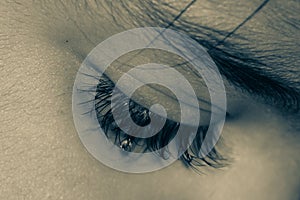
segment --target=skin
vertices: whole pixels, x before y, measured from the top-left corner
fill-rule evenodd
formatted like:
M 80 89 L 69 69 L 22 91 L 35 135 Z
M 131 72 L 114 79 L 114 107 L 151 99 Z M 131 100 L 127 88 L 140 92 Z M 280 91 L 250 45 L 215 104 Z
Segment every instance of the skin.
M 127 174 L 116 171 L 105 166 L 95 159 L 86 151 L 77 135 L 73 122 L 71 104 L 72 88 L 76 73 L 86 55 L 99 43 L 114 34 L 135 27 L 133 20 L 126 24 L 123 19 L 130 18 L 125 14 L 114 21 L 109 10 L 100 7 L 97 11 L 98 15 L 93 15 L 83 6 L 76 7 L 70 0 L 63 6 L 57 1 L 49 3 L 26 1 L 1 1 L 0 6 L 0 68 L 1 85 L 0 108 L 0 134 L 0 199 L 142 199 L 146 200 L 165 199 L 286 199 L 299 200 L 300 177 L 299 171 L 300 163 L 299 153 L 300 145 L 299 130 L 295 126 L 299 118 L 297 114 L 284 113 L 276 107 L 234 89 L 228 85 L 228 111 L 233 117 L 228 119 L 223 130 L 223 135 L 227 148 L 222 149 L 224 154 L 232 159 L 232 163 L 223 169 L 214 169 L 205 167 L 201 169 L 205 174 L 199 175 L 184 167 L 179 161 L 164 169 L 152 173 L 142 174 Z M 285 56 L 290 56 L 289 60 L 282 70 L 296 83 L 295 74 L 299 73 L 297 67 L 299 63 L 297 54 L 299 50 L 294 28 L 287 29 L 286 34 L 274 31 L 270 34 L 262 34 L 263 37 L 255 37 L 248 31 L 260 26 L 261 32 L 269 33 L 271 28 L 266 25 L 266 15 L 262 14 L 250 22 L 240 31 L 252 41 L 251 45 L 255 48 L 263 51 L 267 46 L 260 45 L 262 41 L 279 41 L 267 47 L 279 50 L 274 53 L 284 55 L 276 61 L 286 62 Z M 211 3 L 205 1 L 196 3 L 184 16 L 198 24 L 202 14 L 207 17 L 205 25 L 214 28 L 232 30 L 259 5 L 259 1 L 240 1 L 239 6 L 229 6 L 224 3 L 224 12 L 218 12 Z M 267 6 L 279 10 L 273 21 L 278 20 L 279 14 L 285 15 L 279 8 L 280 1 Z M 289 44 L 288 51 L 280 51 L 280 40 Z M 296 4 L 292 2 L 283 4 L 286 9 L 294 9 Z M 287 68 L 295 69 L 294 74 L 288 74 Z M 278 69 L 279 64 L 273 64 L 274 70 Z M 227 4 L 234 5 L 235 1 Z

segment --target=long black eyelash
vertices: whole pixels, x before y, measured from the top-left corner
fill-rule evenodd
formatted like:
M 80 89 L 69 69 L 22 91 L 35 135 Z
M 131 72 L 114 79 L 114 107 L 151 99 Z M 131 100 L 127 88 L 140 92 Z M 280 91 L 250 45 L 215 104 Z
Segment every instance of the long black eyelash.
M 126 151 L 151 152 L 157 152 L 162 158 L 167 159 L 168 157 L 168 153 L 165 147 L 163 152 L 161 149 L 167 145 L 175 136 L 178 130 L 180 123 L 167 119 L 163 128 L 154 136 L 147 138 L 139 138 L 128 135 L 121 130 L 117 125 L 112 114 L 111 102 L 112 94 L 115 85 L 107 76 L 103 75 L 97 79 L 100 81 L 96 87 L 95 106 L 98 121 L 108 139 L 112 140 L 118 147 L 125 141 L 130 142 L 130 148 L 125 149 Z M 197 132 L 196 137 L 193 142 L 180 158 L 181 161 L 187 166 L 199 172 L 198 168 L 202 166 L 210 166 L 216 168 L 224 166 L 225 160 L 214 147 L 212 151 L 204 158 L 199 158 L 198 155 L 202 142 L 205 137 L 206 133 L 208 127 L 200 126 Z M 129 99 L 129 108 L 132 120 L 137 124 L 144 127 L 150 123 L 150 119 L 149 115 L 152 114 L 148 109 Z M 124 99 L 128 98 L 124 93 L 115 98 L 116 106 L 125 108 L 126 101 Z

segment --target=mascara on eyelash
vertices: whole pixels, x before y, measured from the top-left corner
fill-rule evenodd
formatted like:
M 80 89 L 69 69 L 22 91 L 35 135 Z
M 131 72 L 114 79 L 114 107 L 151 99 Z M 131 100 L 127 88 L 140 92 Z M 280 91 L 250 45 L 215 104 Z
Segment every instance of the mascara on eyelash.
M 163 147 L 167 146 L 177 133 L 180 123 L 167 119 L 163 128 L 155 135 L 146 139 L 134 137 L 126 134 L 118 127 L 112 114 L 111 101 L 113 91 L 115 87 L 114 83 L 104 74 L 100 77 L 94 77 L 99 83 L 95 86 L 86 86 L 91 88 L 87 88 L 86 91 L 95 90 L 96 94 L 94 100 L 95 108 L 98 121 L 107 138 L 124 151 L 131 152 L 154 152 L 166 160 L 170 156 L 167 149 L 161 150 Z M 203 139 L 204 140 L 207 129 L 205 126 L 199 126 L 196 138 L 189 147 L 179 159 L 187 166 L 197 170 L 197 167 L 206 166 L 217 168 L 224 166 L 222 161 L 225 160 L 215 148 L 204 158 L 199 158 L 198 156 Z M 150 122 L 149 114 L 154 114 L 146 108 L 137 103 L 131 99 L 129 99 L 129 108 L 131 115 L 131 117 L 135 123 L 141 126 L 147 126 Z M 117 106 L 125 107 L 126 101 L 123 100 L 128 97 L 123 94 L 117 96 Z M 83 74 L 90 77 L 94 75 Z M 182 146 L 186 145 L 183 140 Z

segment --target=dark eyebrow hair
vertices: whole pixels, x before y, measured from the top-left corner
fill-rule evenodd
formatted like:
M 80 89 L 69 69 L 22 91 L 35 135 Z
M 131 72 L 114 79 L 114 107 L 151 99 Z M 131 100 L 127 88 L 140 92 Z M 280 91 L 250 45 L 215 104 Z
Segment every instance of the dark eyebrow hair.
M 184 32 L 203 46 L 208 49 L 208 52 L 218 67 L 222 75 L 231 83 L 239 89 L 243 90 L 263 98 L 263 100 L 278 107 L 284 111 L 295 112 L 299 112 L 300 104 L 300 92 L 295 85 L 300 84 L 291 81 L 276 71 L 270 71 L 270 67 L 267 62 L 256 59 L 254 53 L 247 51 L 234 39 L 229 41 L 227 40 L 230 36 L 239 39 L 245 39 L 242 35 L 236 34 L 236 30 L 238 29 L 257 14 L 269 1 L 265 0 L 244 20 L 233 30 L 229 32 L 217 30 L 197 23 L 193 23 L 184 17 L 172 14 L 153 2 L 144 1 L 143 8 L 151 11 L 152 17 L 156 21 L 150 25 L 155 26 L 170 27 L 176 30 Z M 192 1 L 180 11 L 179 15 L 190 5 L 196 1 Z M 170 8 L 170 5 L 164 4 L 163 6 Z M 176 22 L 172 20 L 176 18 Z M 277 58 L 281 58 L 279 54 Z M 148 16 L 150 14 L 148 10 Z M 277 55 L 272 56 L 277 57 Z
M 237 40 L 247 40 L 241 35 L 236 33 L 236 30 L 242 26 L 256 14 L 260 9 L 266 5 L 267 0 L 258 5 L 257 9 L 232 31 L 227 31 L 219 30 L 193 22 L 181 15 L 196 1 L 191 1 L 186 6 L 179 8 L 173 6 L 165 2 L 146 1 L 138 0 L 134 2 L 121 1 L 115 3 L 108 1 L 100 2 L 101 6 L 106 6 L 111 12 L 111 16 L 120 15 L 125 13 L 130 14 L 131 18 L 130 20 L 139 26 L 155 26 L 171 28 L 175 30 L 180 31 L 187 34 L 203 46 L 208 49 L 208 52 L 218 67 L 222 75 L 233 85 L 238 89 L 260 97 L 266 102 L 274 105 L 284 111 L 293 112 L 299 112 L 300 106 L 300 93 L 299 88 L 295 85 L 300 84 L 292 81 L 279 72 L 270 70 L 270 64 L 265 60 L 261 60 L 257 59 L 254 52 L 248 50 Z M 280 59 L 280 55 L 273 54 L 273 57 Z M 117 20 L 116 23 L 121 24 Z M 226 40 L 230 37 L 231 40 Z

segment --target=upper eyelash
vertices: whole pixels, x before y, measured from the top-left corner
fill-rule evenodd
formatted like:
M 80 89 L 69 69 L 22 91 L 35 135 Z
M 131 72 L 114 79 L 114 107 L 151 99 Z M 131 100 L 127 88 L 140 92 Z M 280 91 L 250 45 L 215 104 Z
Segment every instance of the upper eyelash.
M 101 77 L 93 77 L 99 81 L 96 87 L 96 94 L 93 100 L 94 101 L 98 122 L 106 135 L 110 140 L 112 135 L 114 143 L 119 146 L 124 141 L 129 140 L 132 144 L 130 151 L 134 151 L 138 146 L 143 151 L 148 151 L 159 152 L 159 156 L 166 159 L 167 152 L 158 151 L 170 142 L 176 134 L 180 123 L 167 119 L 165 124 L 161 131 L 152 137 L 146 138 L 137 138 L 126 134 L 116 125 L 111 110 L 111 99 L 113 90 L 115 86 L 113 82 L 109 78 L 103 74 Z M 212 150 L 205 158 L 199 158 L 198 155 L 202 142 L 205 137 L 208 126 L 200 126 L 195 138 L 190 146 L 180 158 L 187 166 L 199 171 L 197 167 L 207 165 L 216 168 L 223 167 L 226 159 L 222 157 L 215 147 Z M 129 105 L 131 116 L 136 123 L 141 126 L 147 125 L 150 121 L 149 115 L 150 111 L 130 98 Z M 116 101 L 118 106 L 124 106 L 124 98 L 129 98 L 125 95 L 119 96 Z M 93 76 L 88 74 L 84 74 L 88 76 Z

